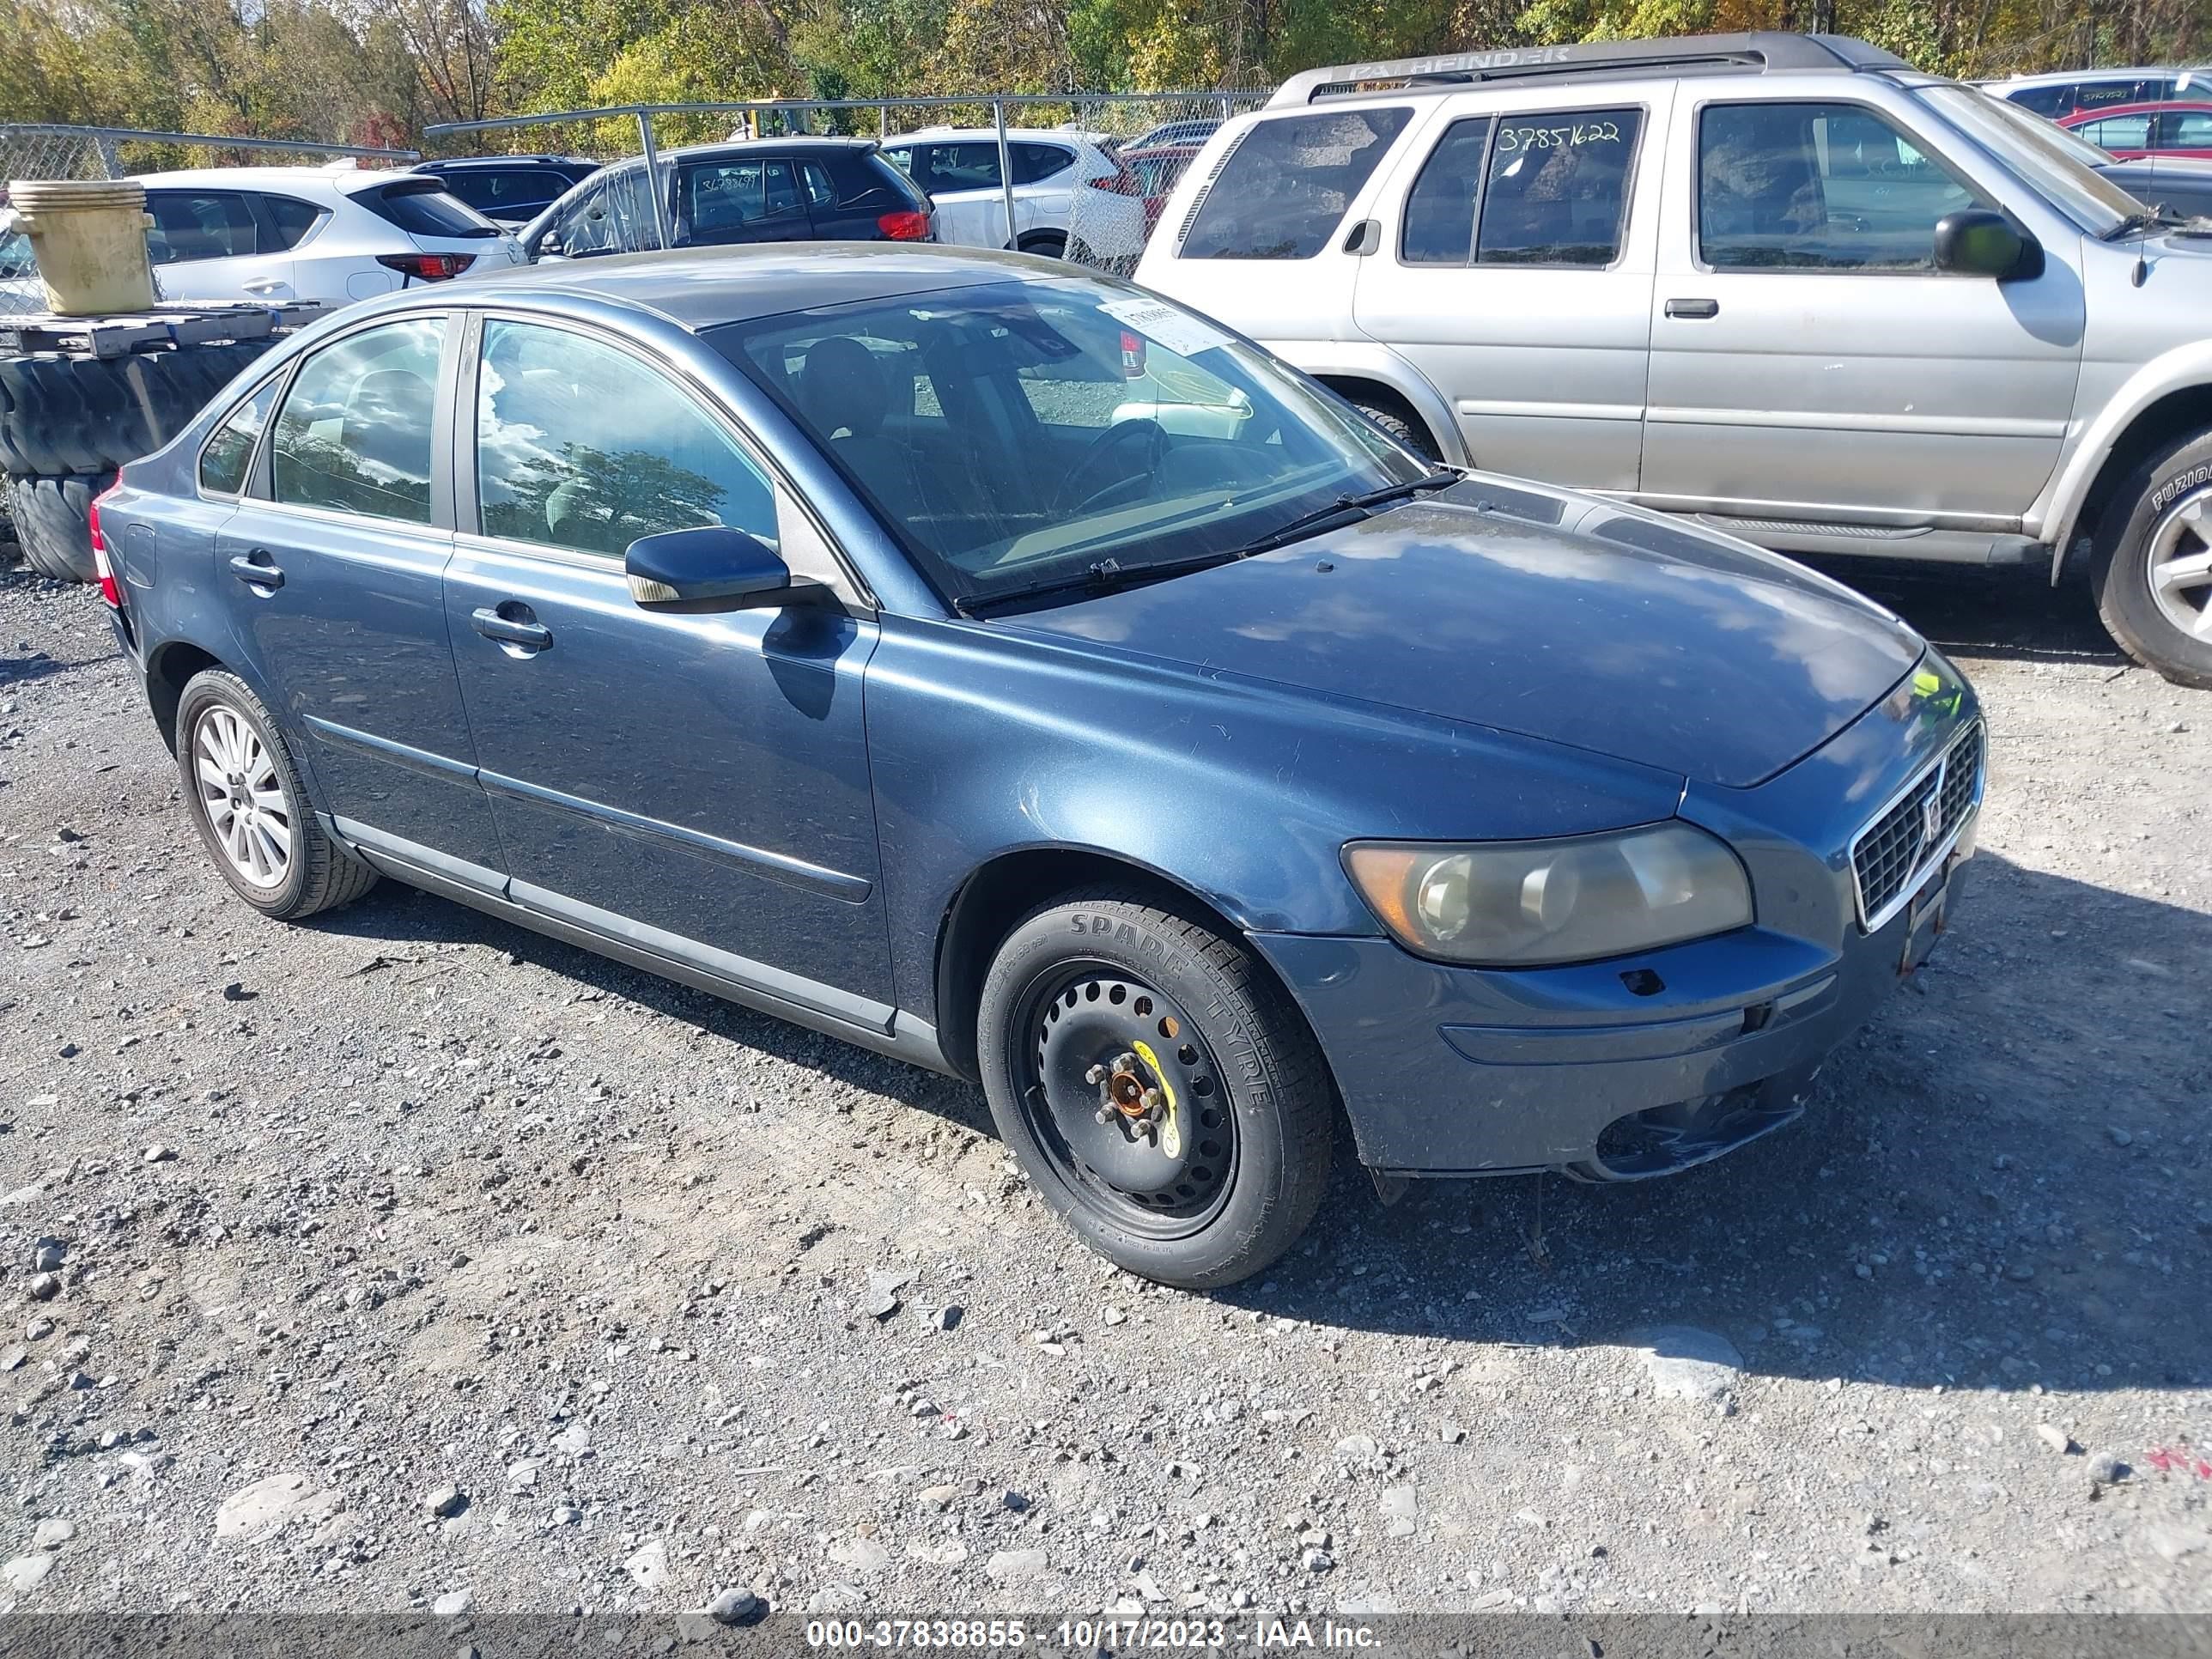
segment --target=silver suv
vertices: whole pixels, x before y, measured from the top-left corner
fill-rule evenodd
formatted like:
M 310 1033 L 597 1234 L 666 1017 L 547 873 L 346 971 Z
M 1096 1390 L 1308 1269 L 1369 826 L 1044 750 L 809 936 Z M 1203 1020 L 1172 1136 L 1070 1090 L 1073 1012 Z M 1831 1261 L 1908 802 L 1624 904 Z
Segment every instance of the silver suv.
M 1893 557 L 2089 573 L 2106 627 L 2135 658 L 2179 682 L 2212 688 L 2212 225 L 2166 223 L 2093 170 L 2039 117 L 1843 37 L 1758 33 L 1462 54 L 1317 70 L 1291 79 L 1264 110 L 1227 122 L 1183 176 L 1136 275 L 1140 283 L 1222 319 L 1330 385 L 1430 456 L 1620 496 L 1789 552 Z

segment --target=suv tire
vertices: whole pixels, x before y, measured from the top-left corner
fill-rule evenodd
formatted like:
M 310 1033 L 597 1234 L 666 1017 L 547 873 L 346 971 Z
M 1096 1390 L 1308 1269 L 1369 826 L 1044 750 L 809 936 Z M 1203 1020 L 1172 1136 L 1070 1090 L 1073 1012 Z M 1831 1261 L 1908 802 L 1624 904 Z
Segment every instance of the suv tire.
M 977 1059 L 997 1129 L 1045 1203 L 1089 1246 L 1130 1273 L 1183 1289 L 1211 1289 L 1238 1281 L 1276 1261 L 1305 1229 L 1322 1196 L 1330 1168 L 1334 1095 L 1322 1055 L 1302 1016 L 1248 948 L 1202 921 L 1164 908 L 1147 891 L 1111 890 L 1056 898 L 1019 921 L 1000 947 L 980 995 Z M 1135 1109 L 1148 1088 L 1158 1118 L 1146 1128 L 1107 1103 L 1109 1097 Z
M 7 507 L 27 563 L 38 573 L 58 580 L 89 583 L 97 578 L 90 544 L 89 516 L 90 503 L 113 482 L 113 473 L 94 477 L 12 477 L 6 480 Z
M 207 669 L 191 678 L 179 698 L 176 716 L 176 753 L 186 810 L 225 880 L 247 903 L 276 920 L 294 921 L 351 902 L 376 885 L 378 872 L 355 860 L 325 833 L 313 811 L 293 759 L 263 703 L 240 678 L 224 670 Z M 232 807 L 240 802 L 261 816 L 257 823 Z
M 2118 489 L 2095 538 L 2099 558 L 2094 572 L 2100 615 L 2106 627 L 2132 658 L 2177 684 L 2212 690 L 2212 431 L 2179 441 L 2154 454 Z M 2175 583 L 2171 568 L 2183 562 L 2191 574 Z M 2195 580 L 2196 563 L 2209 562 L 2203 579 Z
M 1443 458 L 1437 447 L 1424 426 L 1404 412 L 1389 405 L 1356 397 L 1350 400 L 1363 415 L 1402 444 L 1429 461 L 1441 463 Z

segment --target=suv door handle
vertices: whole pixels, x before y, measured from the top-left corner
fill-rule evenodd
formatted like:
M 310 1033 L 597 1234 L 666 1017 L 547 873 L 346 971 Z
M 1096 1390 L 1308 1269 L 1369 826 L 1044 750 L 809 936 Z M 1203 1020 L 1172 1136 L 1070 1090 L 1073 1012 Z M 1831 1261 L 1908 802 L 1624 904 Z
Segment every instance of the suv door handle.
M 553 641 L 550 629 L 536 622 L 527 606 L 510 602 L 521 614 L 521 618 L 510 618 L 492 607 L 478 607 L 471 612 L 472 627 L 483 636 L 507 645 L 512 645 L 534 652 L 548 648 Z
M 1717 316 L 1719 309 L 1717 300 L 1706 298 L 1679 298 L 1668 300 L 1663 309 L 1668 318 L 1692 319 L 1706 319 Z
M 266 549 L 254 548 L 246 554 L 232 556 L 228 563 L 233 574 L 251 586 L 266 592 L 273 591 L 284 584 L 285 577 L 283 571 L 274 564 Z

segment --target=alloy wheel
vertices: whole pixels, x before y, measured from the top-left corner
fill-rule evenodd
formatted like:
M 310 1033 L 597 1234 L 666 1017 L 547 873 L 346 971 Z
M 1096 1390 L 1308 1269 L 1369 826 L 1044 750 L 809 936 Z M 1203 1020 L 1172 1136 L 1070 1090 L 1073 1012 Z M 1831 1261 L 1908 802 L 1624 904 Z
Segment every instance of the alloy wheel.
M 2193 639 L 2212 643 L 2212 490 L 2203 490 L 2174 503 L 2157 522 L 2148 538 L 2148 584 L 2153 599 L 2164 619 Z
M 253 728 L 233 709 L 219 705 L 209 708 L 196 724 L 192 746 L 193 772 L 201 803 L 222 855 L 238 878 L 258 888 L 272 889 L 282 884 L 290 871 L 294 825 L 272 756 Z

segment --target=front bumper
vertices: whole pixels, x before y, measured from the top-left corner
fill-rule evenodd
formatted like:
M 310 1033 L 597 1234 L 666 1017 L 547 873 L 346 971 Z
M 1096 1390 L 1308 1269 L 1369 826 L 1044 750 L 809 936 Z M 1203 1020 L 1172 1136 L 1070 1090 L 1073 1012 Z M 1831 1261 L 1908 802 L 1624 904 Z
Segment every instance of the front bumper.
M 1601 963 L 1510 972 L 1455 966 L 1417 957 L 1388 939 L 1257 934 L 1253 939 L 1304 1011 L 1330 1063 L 1364 1164 L 1392 1175 L 1460 1176 L 1557 1169 L 1595 1179 L 1634 1179 L 1704 1162 L 1796 1116 L 1817 1067 L 1918 964 L 1957 899 L 1977 823 L 1969 817 L 1938 883 L 1944 907 L 1908 905 L 1870 933 L 1859 927 L 1848 847 L 1870 813 L 1978 716 L 1970 690 L 1932 653 L 1931 667 L 1807 759 L 1755 789 L 1691 791 L 1680 810 L 1735 847 L 1753 877 L 1759 924 L 1721 937 Z

